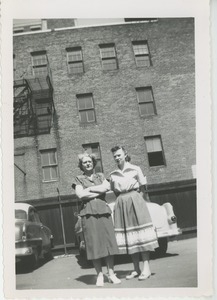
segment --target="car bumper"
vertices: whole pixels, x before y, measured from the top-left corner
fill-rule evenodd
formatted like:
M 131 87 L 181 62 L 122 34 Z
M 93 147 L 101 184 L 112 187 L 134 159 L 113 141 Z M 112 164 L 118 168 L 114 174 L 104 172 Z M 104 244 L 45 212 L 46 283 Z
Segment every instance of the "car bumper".
M 158 238 L 171 237 L 176 236 L 182 234 L 182 233 L 181 229 L 177 228 L 177 229 L 166 230 L 164 231 L 159 230 L 159 232 L 157 229 L 157 236 Z
M 25 247 L 21 248 L 16 248 L 15 251 L 16 262 L 22 261 L 20 260 L 24 257 L 27 257 L 33 255 L 34 251 L 33 253 L 33 248 L 31 247 Z

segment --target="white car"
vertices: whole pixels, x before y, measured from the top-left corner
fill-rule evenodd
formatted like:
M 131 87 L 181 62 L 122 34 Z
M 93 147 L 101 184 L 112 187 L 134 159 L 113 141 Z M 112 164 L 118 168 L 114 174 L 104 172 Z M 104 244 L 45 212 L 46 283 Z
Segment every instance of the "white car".
M 146 202 L 153 223 L 156 230 L 158 239 L 159 247 L 155 249 L 155 252 L 159 254 L 164 254 L 167 252 L 168 244 L 168 238 L 180 235 L 182 232 L 177 226 L 177 219 L 174 213 L 172 205 L 169 203 L 164 203 L 163 205 L 159 205 L 155 203 L 150 202 Z M 80 254 L 85 254 L 85 247 L 82 230 L 80 217 L 78 215 L 78 220 L 75 226 L 75 231 Z M 115 203 L 115 197 L 113 192 L 108 192 L 106 199 L 112 211 L 113 211 Z

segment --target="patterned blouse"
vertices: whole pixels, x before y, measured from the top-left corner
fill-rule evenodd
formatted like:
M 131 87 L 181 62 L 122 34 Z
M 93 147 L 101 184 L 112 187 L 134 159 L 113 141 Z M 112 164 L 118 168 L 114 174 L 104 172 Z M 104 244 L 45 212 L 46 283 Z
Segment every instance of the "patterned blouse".
M 111 214 L 112 212 L 105 199 L 106 194 L 104 193 L 105 194 L 100 194 L 100 195 L 93 199 L 89 199 L 85 200 L 82 201 L 82 207 L 80 212 L 80 216 L 90 215 L 94 215 Z M 85 174 L 77 176 L 72 184 L 72 187 L 74 190 L 76 185 L 81 185 L 84 189 L 93 186 L 102 184 L 105 179 L 104 175 L 101 173 L 97 173 L 93 174 L 92 180 L 85 175 Z

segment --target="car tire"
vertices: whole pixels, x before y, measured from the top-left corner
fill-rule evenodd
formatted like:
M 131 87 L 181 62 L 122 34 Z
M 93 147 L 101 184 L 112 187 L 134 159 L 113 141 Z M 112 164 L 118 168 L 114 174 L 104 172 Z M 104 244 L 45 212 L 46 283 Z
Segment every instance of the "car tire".
M 167 251 L 168 247 L 168 239 L 166 238 L 162 238 L 158 239 L 158 241 L 159 247 L 155 249 L 155 253 L 158 255 L 165 255 Z
M 44 254 L 44 257 L 46 261 L 49 261 L 53 259 L 53 255 L 51 249 L 49 251 Z
M 50 244 L 47 252 L 44 253 L 44 257 L 46 261 L 49 261 L 53 259 L 53 255 L 52 251 L 53 245 L 53 241 L 51 238 L 50 243 Z

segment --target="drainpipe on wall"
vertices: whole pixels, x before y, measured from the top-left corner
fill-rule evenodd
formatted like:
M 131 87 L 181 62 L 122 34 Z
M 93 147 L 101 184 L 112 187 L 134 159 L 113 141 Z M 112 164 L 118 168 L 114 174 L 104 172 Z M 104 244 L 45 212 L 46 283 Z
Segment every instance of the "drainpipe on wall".
M 57 187 L 58 197 L 58 199 L 60 211 L 61 222 L 62 228 L 63 239 L 64 245 L 65 255 L 68 255 L 66 245 L 65 231 L 64 224 L 63 214 L 61 200 L 59 190 Z

